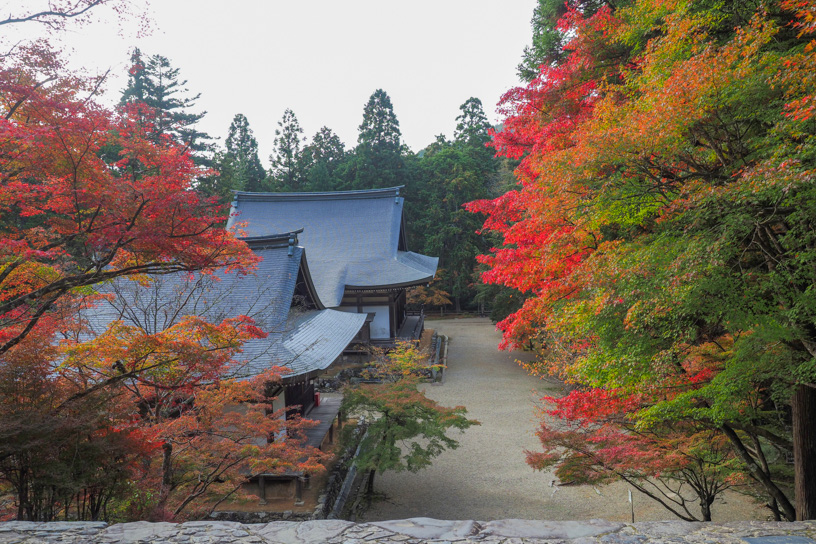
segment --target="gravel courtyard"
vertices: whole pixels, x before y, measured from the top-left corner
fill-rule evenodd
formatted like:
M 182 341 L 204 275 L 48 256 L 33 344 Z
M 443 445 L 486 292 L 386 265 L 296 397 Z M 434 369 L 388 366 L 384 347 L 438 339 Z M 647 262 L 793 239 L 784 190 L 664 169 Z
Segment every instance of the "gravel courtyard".
M 559 387 L 528 375 L 515 361 L 528 354 L 499 352 L 497 346 L 500 336 L 489 319 L 469 318 L 429 321 L 426 325 L 449 337 L 448 366 L 444 385 L 426 385 L 426 394 L 444 406 L 465 405 L 469 416 L 482 423 L 456 436 L 460 443 L 460 448 L 441 454 L 431 467 L 417 473 L 387 473 L 377 475 L 375 490 L 385 496 L 366 513 L 364 521 L 427 517 L 442 519 L 466 519 L 489 520 L 509 518 L 552 520 L 577 520 L 599 518 L 616 521 L 629 521 L 631 517 L 625 482 L 599 487 L 551 487 L 552 474 L 533 471 L 524 461 L 524 449 L 538 450 L 538 440 L 533 434 L 536 428 L 536 403 L 541 396 L 561 394 Z M 745 497 L 734 494 L 727 496 L 727 504 L 714 503 L 713 520 L 766 519 L 766 513 Z M 674 519 L 673 515 L 647 497 L 635 494 L 634 499 L 636 521 Z

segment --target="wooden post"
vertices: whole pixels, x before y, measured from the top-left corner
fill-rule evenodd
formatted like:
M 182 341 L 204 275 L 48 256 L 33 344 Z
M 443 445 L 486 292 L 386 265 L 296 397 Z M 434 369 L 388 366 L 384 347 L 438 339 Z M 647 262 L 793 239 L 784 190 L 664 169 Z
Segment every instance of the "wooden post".
M 259 505 L 263 505 L 267 504 L 265 490 L 265 479 L 264 475 L 260 475 L 258 480 L 259 490 Z
M 631 490 L 630 488 L 628 491 L 628 499 L 630 503 L 631 511 L 631 522 L 635 524 L 635 517 L 633 499 L 633 498 Z
M 295 499 L 294 506 L 301 506 L 304 504 L 303 497 L 303 485 L 300 477 L 295 477 Z

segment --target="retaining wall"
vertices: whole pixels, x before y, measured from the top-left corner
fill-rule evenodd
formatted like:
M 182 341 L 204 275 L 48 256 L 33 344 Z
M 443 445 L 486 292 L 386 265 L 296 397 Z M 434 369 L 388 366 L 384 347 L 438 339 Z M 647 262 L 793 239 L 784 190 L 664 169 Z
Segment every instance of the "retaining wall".
M 359 524 L 337 520 L 321 520 L 298 522 L 280 521 L 262 524 L 247 524 L 211 521 L 190 522 L 181 524 L 140 522 L 110 525 L 99 522 L 58 522 L 50 523 L 12 522 L 0 523 L 0 544 L 58 544 L 214 543 L 237 544 L 398 544 L 446 543 L 523 544 L 646 544 L 807 544 L 816 542 L 816 522 L 776 523 L 772 522 L 691 523 L 675 521 L 626 524 L 601 520 L 569 521 L 500 520 L 488 522 L 435 520 L 427 518 L 414 518 L 407 520 L 365 523 Z

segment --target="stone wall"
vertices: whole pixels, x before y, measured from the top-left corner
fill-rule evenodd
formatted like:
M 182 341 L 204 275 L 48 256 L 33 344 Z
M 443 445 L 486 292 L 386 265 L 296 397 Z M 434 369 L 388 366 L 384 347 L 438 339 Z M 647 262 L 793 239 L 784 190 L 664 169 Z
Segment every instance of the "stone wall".
M 0 544 L 121 544 L 154 543 L 293 544 L 374 544 L 471 543 L 494 544 L 647 544 L 760 544 L 764 541 L 768 543 L 803 544 L 816 542 L 816 522 L 777 523 L 773 522 L 693 523 L 675 521 L 626 524 L 600 520 L 571 521 L 498 520 L 489 522 L 433 520 L 426 517 L 406 520 L 357 524 L 338 520 L 320 520 L 300 522 L 280 521 L 262 524 L 247 524 L 211 521 L 190 522 L 181 524 L 140 522 L 110 525 L 99 522 L 60 522 L 48 523 L 14 522 L 0 523 Z

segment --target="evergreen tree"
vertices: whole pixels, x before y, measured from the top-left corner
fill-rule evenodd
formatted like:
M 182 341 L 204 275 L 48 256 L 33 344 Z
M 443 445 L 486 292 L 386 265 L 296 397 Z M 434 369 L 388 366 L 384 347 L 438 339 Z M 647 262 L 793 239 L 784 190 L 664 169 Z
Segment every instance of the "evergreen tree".
M 272 165 L 271 176 L 274 189 L 278 191 L 295 192 L 303 190 L 305 183 L 303 153 L 301 145 L 304 139 L 301 135 L 303 131 L 293 111 L 287 108 L 275 132 L 276 137 L 274 141 L 275 151 L 269 158 Z
M 460 147 L 474 164 L 474 168 L 483 173 L 486 192 L 484 194 L 492 192 L 494 183 L 497 179 L 498 161 L 494 159 L 494 150 L 486 145 L 492 140 L 489 131 L 491 127 L 484 112 L 481 101 L 475 97 L 471 97 L 460 106 L 460 115 L 456 117 L 457 124 L 454 134 L 456 145 Z
M 266 179 L 266 173 L 258 157 L 258 145 L 246 117 L 239 113 L 234 118 L 229 128 L 224 150 L 216 154 L 214 162 L 217 175 L 209 176 L 199 182 L 198 189 L 209 196 L 219 196 L 226 204 L 232 195 L 232 191 L 238 190 L 259 192 L 267 190 Z
M 477 147 L 484 147 L 486 143 L 490 141 L 490 137 L 488 132 L 490 125 L 484 112 L 481 100 L 475 97 L 471 97 L 464 103 L 460 106 L 461 114 L 456 118 L 457 124 L 454 134 L 455 141 L 466 146 Z
M 244 115 L 239 113 L 235 115 L 229 129 L 227 138 L 225 142 L 226 148 L 225 158 L 229 161 L 232 175 L 234 180 L 232 184 L 235 189 L 249 191 L 262 191 L 266 188 L 265 183 L 266 173 L 259 159 L 258 152 L 258 145 L 247 119 Z
M 484 146 L 491 139 L 488 133 L 489 125 L 478 98 L 470 98 L 460 106 L 461 113 L 456 119 L 455 141 L 449 141 L 443 136 L 438 136 L 435 142 L 425 149 L 421 163 L 421 174 L 416 184 L 411 186 L 409 212 L 416 218 L 414 222 L 423 237 L 420 247 L 424 253 L 440 257 L 440 288 L 449 293 L 456 311 L 460 311 L 474 301 L 476 295 L 474 273 L 476 265 L 475 256 L 489 247 L 487 240 L 476 233 L 480 228 L 481 219 L 465 211 L 461 205 L 467 202 L 492 196 L 492 188 L 496 183 L 499 162 L 492 157 L 492 152 Z
M 303 159 L 307 179 L 306 189 L 310 191 L 328 191 L 344 189 L 343 182 L 338 169 L 346 157 L 345 147 L 342 141 L 330 128 L 323 126 L 313 137 L 311 143 L 304 148 Z
M 390 98 L 384 90 L 378 88 L 371 96 L 364 109 L 363 120 L 359 128 L 358 144 L 373 149 L 399 153 L 401 145 L 401 134 L 398 121 L 393 109 Z
M 203 118 L 206 112 L 193 113 L 189 110 L 194 107 L 201 94 L 188 97 L 187 80 L 179 81 L 179 68 L 173 68 L 166 57 L 159 55 L 152 55 L 145 60 L 140 50 L 136 48 L 131 56 L 131 65 L 127 86 L 123 92 L 120 102 L 122 105 L 133 104 L 145 105 L 148 109 L 140 109 L 139 114 L 143 118 L 150 140 L 156 143 L 167 137 L 190 150 L 197 164 L 210 166 L 212 162 L 209 156 L 213 147 L 211 143 L 212 138 L 205 133 L 196 129 L 195 125 Z
M 404 185 L 406 180 L 400 129 L 390 98 L 383 89 L 377 89 L 371 96 L 364 109 L 363 120 L 359 128 L 358 144 L 350 173 L 353 188 L 366 189 Z

